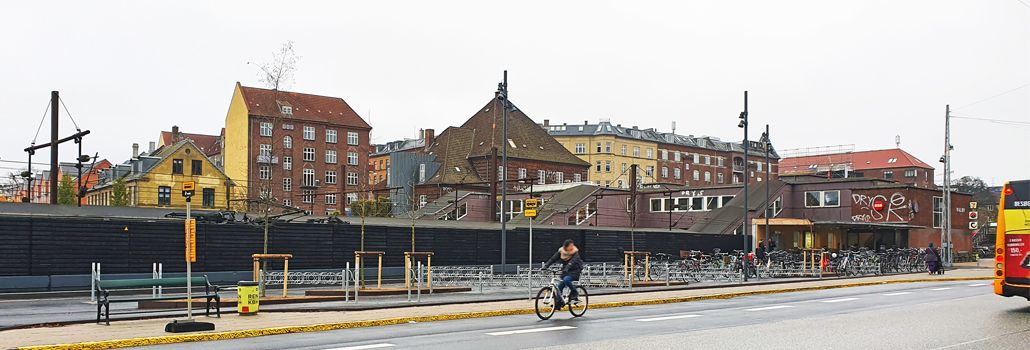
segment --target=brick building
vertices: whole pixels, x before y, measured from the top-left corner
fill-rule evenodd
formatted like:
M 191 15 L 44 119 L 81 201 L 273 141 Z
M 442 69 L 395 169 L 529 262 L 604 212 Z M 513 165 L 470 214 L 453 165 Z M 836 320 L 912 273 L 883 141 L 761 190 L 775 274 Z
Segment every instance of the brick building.
M 891 149 L 863 151 L 854 151 L 808 155 L 803 154 L 796 156 L 786 157 L 780 161 L 779 175 L 783 176 L 812 175 L 835 178 L 864 178 L 881 179 L 906 184 L 910 184 L 923 188 L 935 188 L 934 179 L 934 168 L 907 152 L 899 148 Z
M 301 208 L 318 215 L 345 211 L 347 204 L 356 199 L 366 180 L 368 163 L 370 126 L 341 98 L 249 87 L 237 83 L 235 88 L 226 119 L 223 154 L 225 171 L 242 190 L 235 193 L 235 199 L 272 198 L 284 205 Z
M 402 153 L 413 153 L 422 151 L 426 145 L 431 144 L 435 136 L 435 131 L 432 129 L 422 129 L 418 139 L 406 139 L 393 141 L 382 144 L 372 145 L 372 151 L 369 155 L 368 176 L 368 184 L 374 192 L 381 192 L 398 184 L 391 184 L 391 164 L 396 162 L 393 156 Z

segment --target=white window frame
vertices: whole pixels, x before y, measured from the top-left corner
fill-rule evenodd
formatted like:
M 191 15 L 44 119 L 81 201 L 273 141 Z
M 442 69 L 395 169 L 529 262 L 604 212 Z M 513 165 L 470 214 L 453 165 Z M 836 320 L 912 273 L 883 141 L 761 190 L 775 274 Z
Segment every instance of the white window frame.
M 359 154 L 356 152 L 348 152 L 347 155 L 347 164 L 350 165 L 358 165 L 359 161 Z
M 303 129 L 303 139 L 311 141 L 315 140 L 315 127 L 311 126 L 304 126 Z
M 336 164 L 337 162 L 337 151 L 335 150 L 326 150 L 325 155 L 325 163 L 330 164 Z
M 315 178 L 314 169 L 310 168 L 305 168 L 302 172 L 302 186 L 309 187 L 315 186 Z
M 325 183 L 328 184 L 336 184 L 337 172 L 333 170 L 327 170 L 325 173 Z
M 359 145 L 359 134 L 356 132 L 350 131 L 348 132 L 347 133 L 347 144 L 350 145 Z
M 311 147 L 305 147 L 303 150 L 303 161 L 311 162 L 315 161 L 315 148 Z
M 350 186 L 358 185 L 358 177 L 357 173 L 353 172 L 348 172 L 347 175 L 347 185 L 352 185 Z
M 337 194 L 333 193 L 328 193 L 326 194 L 325 195 L 325 204 L 331 205 L 335 205 L 336 203 L 337 198 Z
M 537 173 L 537 178 L 538 176 L 536 183 L 540 185 L 542 185 L 546 184 L 546 171 L 544 170 L 538 170 Z
M 284 192 L 288 192 L 292 191 L 292 179 L 288 177 L 284 177 L 282 183 Z
M 270 122 L 261 122 L 259 127 L 260 131 L 260 136 L 265 137 L 270 137 L 272 136 L 273 124 Z
M 575 146 L 575 153 L 578 154 L 585 154 L 586 152 L 584 143 L 576 143 Z
M 821 191 L 805 191 L 803 199 L 806 208 L 833 208 L 840 207 L 841 203 L 840 190 L 825 190 Z M 832 205 L 826 204 L 826 194 L 835 192 L 837 199 L 836 204 Z M 808 202 L 808 198 L 810 193 L 814 193 L 817 197 L 819 202 L 817 205 L 812 205 Z
M 330 143 L 333 144 L 337 143 L 337 130 L 331 129 L 326 129 L 325 132 L 326 136 L 325 134 L 326 143 Z
M 292 149 L 293 142 L 292 141 L 292 136 L 288 135 L 285 135 L 283 139 L 283 145 L 284 149 Z
M 292 170 L 292 157 L 290 156 L 284 156 L 283 159 L 283 170 Z

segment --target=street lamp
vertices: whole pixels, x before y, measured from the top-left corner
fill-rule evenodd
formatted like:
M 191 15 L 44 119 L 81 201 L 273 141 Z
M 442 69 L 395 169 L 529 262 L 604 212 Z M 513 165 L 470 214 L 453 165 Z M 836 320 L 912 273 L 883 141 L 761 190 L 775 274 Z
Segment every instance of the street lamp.
M 738 127 L 743 129 L 744 136 L 743 177 L 743 194 L 744 198 L 742 224 L 742 229 L 744 249 L 744 255 L 741 259 L 743 277 L 743 281 L 747 281 L 748 276 L 747 263 L 748 252 L 750 251 L 747 240 L 748 232 L 748 217 L 749 211 L 748 188 L 749 177 L 748 157 L 749 148 L 748 131 L 748 92 L 744 91 L 744 111 L 740 113 L 739 117 L 740 121 Z

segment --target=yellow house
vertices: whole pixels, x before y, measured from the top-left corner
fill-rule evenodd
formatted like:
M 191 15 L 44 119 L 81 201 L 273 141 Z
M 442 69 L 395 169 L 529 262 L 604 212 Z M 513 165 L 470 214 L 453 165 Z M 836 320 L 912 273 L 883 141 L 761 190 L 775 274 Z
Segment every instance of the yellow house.
M 620 187 L 628 187 L 630 182 L 630 167 L 635 163 L 638 167 L 638 178 L 641 183 L 657 182 L 656 177 L 658 143 L 661 136 L 652 129 L 642 130 L 635 127 L 627 128 L 603 121 L 597 124 L 563 125 L 550 125 L 546 120 L 542 127 L 568 150 L 591 165 L 587 180 L 601 186 Z
M 227 209 L 228 195 L 235 185 L 192 141 L 185 139 L 169 145 L 163 146 L 150 155 L 143 155 L 130 161 L 130 170 L 119 179 L 126 185 L 128 196 L 128 205 L 136 207 L 152 207 L 185 208 L 186 203 L 182 193 L 182 183 L 189 181 L 195 182 L 195 193 L 191 200 L 191 209 Z M 90 202 L 99 205 L 111 205 L 114 181 L 96 187 L 89 194 Z

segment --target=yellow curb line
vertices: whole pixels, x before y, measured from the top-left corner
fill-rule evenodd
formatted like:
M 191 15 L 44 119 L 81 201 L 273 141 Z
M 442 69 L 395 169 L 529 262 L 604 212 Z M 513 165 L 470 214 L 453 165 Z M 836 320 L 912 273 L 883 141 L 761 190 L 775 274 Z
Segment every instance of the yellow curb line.
M 416 322 L 426 322 L 530 314 L 536 311 L 532 308 L 525 308 L 435 315 L 391 318 L 375 320 L 354 321 L 298 326 L 277 327 L 247 330 L 149 337 L 65 344 L 19 347 L 24 350 L 61 350 L 66 349 L 83 350 L 106 349 L 204 341 L 228 340 L 264 336 L 370 327 L 401 324 Z M 590 308 L 607 308 L 664 304 L 719 299 L 726 299 L 749 296 L 855 287 L 899 283 L 989 280 L 994 277 L 960 277 L 954 278 L 895 280 L 859 282 L 844 284 L 738 292 L 658 299 L 614 302 L 591 304 Z

